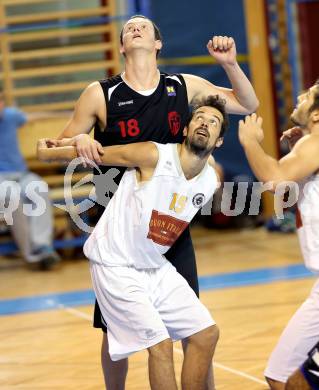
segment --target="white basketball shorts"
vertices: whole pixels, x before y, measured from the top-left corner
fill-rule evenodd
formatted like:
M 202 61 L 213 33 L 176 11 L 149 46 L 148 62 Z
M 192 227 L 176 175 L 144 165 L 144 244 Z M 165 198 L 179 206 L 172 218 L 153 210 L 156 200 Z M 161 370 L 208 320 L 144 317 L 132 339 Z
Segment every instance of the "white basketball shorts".
M 268 364 L 264 373 L 266 377 L 285 383 L 290 375 L 299 367 L 301 366 L 306 359 L 311 348 L 318 342 L 319 336 L 319 278 L 314 285 L 309 296 L 306 300 L 300 307 L 289 321 L 269 359 Z
M 184 278 L 179 274 L 171 263 L 167 262 L 161 268 L 140 270 L 132 267 L 108 267 L 90 261 L 90 268 L 94 291 L 104 319 L 107 323 L 108 331 L 109 352 L 113 362 L 127 357 L 133 353 L 150 347 L 170 337 L 173 341 L 183 339 L 215 324 L 209 312 L 199 300 Z

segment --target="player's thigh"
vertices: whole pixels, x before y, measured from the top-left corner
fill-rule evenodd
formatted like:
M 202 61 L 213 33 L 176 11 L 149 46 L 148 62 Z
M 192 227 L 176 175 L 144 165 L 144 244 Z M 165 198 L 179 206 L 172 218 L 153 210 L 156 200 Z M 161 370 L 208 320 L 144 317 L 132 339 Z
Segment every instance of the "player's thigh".
M 156 295 L 154 304 L 160 315 L 172 339 L 175 340 L 183 339 L 192 335 L 215 324 L 215 322 L 208 310 L 201 302 L 185 280 L 169 262 L 165 267 L 163 267 L 161 279 L 156 291 Z
M 154 307 L 145 288 L 148 283 L 146 274 L 131 267 L 105 267 L 91 262 L 90 267 L 93 285 L 94 289 L 103 317 L 107 323 L 108 334 L 111 352 L 112 344 L 119 350 L 126 351 L 129 353 L 146 348 L 155 343 L 163 340 L 169 337 L 166 328 L 157 311 Z

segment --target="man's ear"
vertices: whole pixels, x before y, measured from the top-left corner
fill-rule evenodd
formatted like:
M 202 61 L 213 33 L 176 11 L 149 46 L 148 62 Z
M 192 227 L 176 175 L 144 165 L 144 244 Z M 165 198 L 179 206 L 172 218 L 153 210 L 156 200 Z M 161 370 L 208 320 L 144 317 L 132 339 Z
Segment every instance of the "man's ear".
M 120 45 L 120 50 L 119 48 L 120 54 L 124 55 L 125 51 L 123 45 Z
M 188 128 L 185 126 L 183 130 L 183 136 L 186 137 L 188 132 Z
M 223 137 L 219 137 L 216 142 L 215 147 L 219 148 L 223 143 L 224 139 Z
M 319 109 L 317 109 L 313 111 L 312 116 L 312 120 L 314 123 L 318 123 L 319 121 Z
M 162 46 L 162 41 L 160 40 L 156 40 L 155 43 L 155 47 L 157 50 L 161 50 L 163 45 Z

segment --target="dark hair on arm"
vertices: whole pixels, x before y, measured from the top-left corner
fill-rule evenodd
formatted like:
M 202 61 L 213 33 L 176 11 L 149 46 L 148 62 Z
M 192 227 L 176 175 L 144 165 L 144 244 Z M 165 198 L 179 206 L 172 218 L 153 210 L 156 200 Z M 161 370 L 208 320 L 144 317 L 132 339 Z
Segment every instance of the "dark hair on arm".
M 221 137 L 223 137 L 229 126 L 229 117 L 227 113 L 226 112 L 225 106 L 226 102 L 225 99 L 220 98 L 219 95 L 209 95 L 209 96 L 199 99 L 195 100 L 192 104 L 192 111 L 189 118 L 188 125 L 190 121 L 191 121 L 196 110 L 200 108 L 200 107 L 207 106 L 215 108 L 222 114 L 223 118 L 223 122 L 221 127 L 220 136 Z

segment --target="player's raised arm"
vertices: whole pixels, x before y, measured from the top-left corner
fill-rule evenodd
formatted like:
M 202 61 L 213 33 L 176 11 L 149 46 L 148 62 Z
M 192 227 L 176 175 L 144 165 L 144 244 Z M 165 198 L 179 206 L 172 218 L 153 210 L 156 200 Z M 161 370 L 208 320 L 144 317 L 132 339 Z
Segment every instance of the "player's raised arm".
M 259 102 L 252 85 L 238 64 L 236 57 L 236 48 L 235 43 L 232 37 L 215 36 L 208 41 L 207 48 L 209 53 L 224 69 L 232 86 L 232 89 L 224 88 L 215 85 L 197 76 L 187 74 L 183 74 L 186 83 L 189 101 L 205 96 L 218 94 L 226 100 L 226 109 L 228 113 L 239 114 L 248 114 L 254 112 L 258 108 Z
M 299 181 L 314 173 L 319 167 L 319 156 L 318 152 L 319 146 L 319 135 L 307 135 L 301 138 L 295 145 L 290 153 L 278 161 L 265 153 L 260 144 L 263 138 L 262 119 L 255 114 L 245 117 L 245 121 L 240 121 L 239 128 L 239 135 L 240 141 L 244 149 L 251 168 L 258 179 L 263 182 L 273 182 L 274 188 L 279 184 L 285 181 Z
M 155 168 L 159 156 L 157 146 L 152 142 L 143 142 L 134 144 L 124 145 L 109 146 L 103 148 L 104 153 L 101 157 L 101 164 L 104 165 L 129 167 L 150 168 Z M 57 146 L 53 147 L 48 147 L 48 139 L 42 139 L 38 141 L 37 151 L 38 159 L 42 161 L 52 162 L 53 161 L 70 161 L 79 156 L 74 146 L 59 146 L 59 141 L 56 142 Z M 50 146 L 52 141 L 52 140 L 49 141 Z M 63 139 L 60 143 L 63 144 Z

